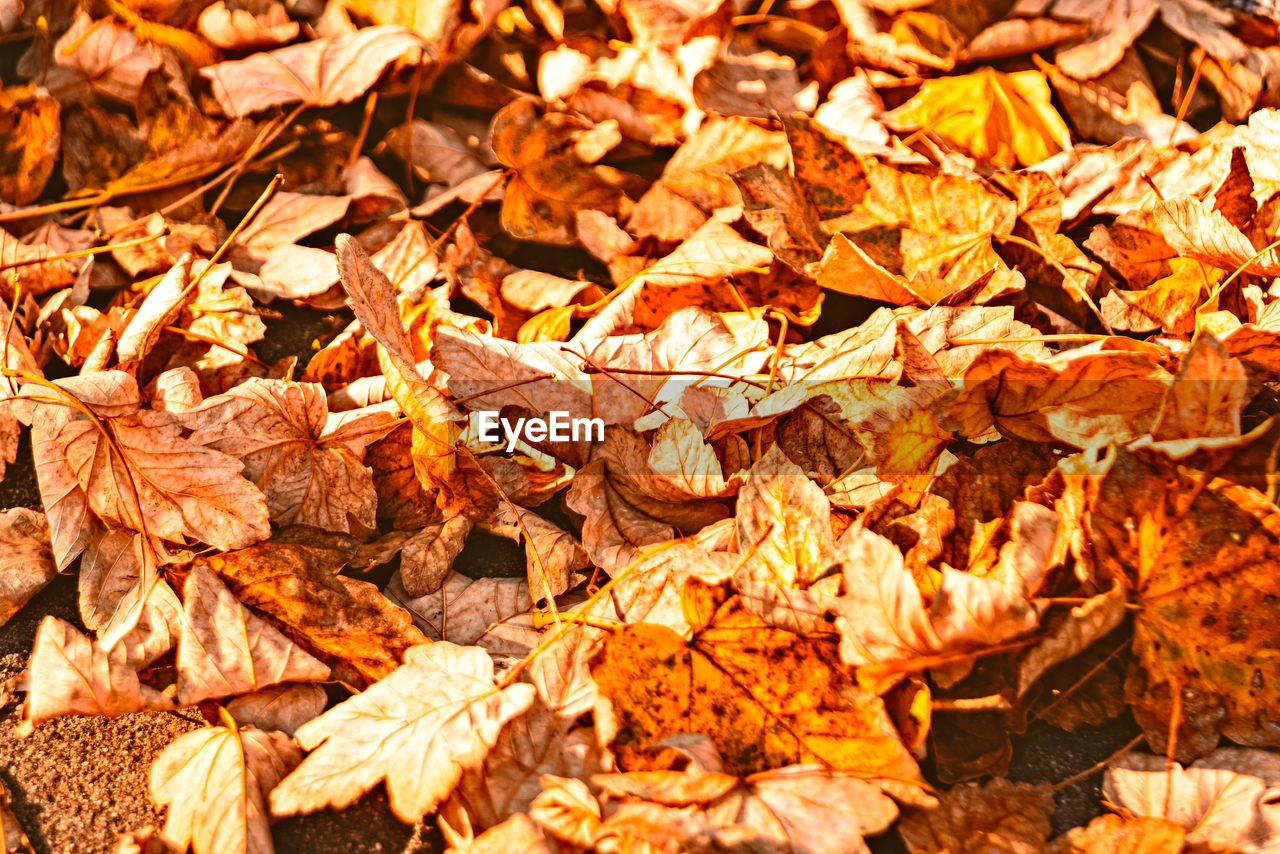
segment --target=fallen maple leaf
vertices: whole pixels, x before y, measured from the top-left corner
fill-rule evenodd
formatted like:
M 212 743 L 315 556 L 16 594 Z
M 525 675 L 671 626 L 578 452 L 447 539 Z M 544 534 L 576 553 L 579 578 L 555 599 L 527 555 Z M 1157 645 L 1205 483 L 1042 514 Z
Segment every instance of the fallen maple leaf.
M 56 576 L 57 570 L 49 546 L 47 522 L 42 514 L 23 508 L 14 508 L 0 512 L 0 576 L 0 625 L 4 624 L 36 594 Z
M 179 702 L 190 704 L 209 698 L 251 692 L 278 682 L 297 681 L 320 681 L 329 677 L 330 669 L 299 648 L 275 628 L 237 602 L 215 574 L 205 566 L 195 566 L 183 587 L 185 619 L 178 645 L 177 663 L 178 675 L 177 689 Z
M 196 854 L 221 854 L 228 851 L 249 854 L 272 854 L 274 849 L 269 828 L 265 797 L 300 760 L 299 748 L 283 733 L 262 731 L 251 728 L 208 727 L 181 735 L 157 757 L 151 769 L 149 790 L 156 802 L 168 808 L 163 834 L 166 841 L 185 850 L 189 845 Z
M 127 664 L 123 651 L 118 648 L 102 649 L 65 622 L 52 616 L 44 618 L 39 627 L 29 667 L 29 680 L 26 704 L 27 720 L 33 725 L 62 715 L 97 715 L 116 716 L 149 709 L 169 709 L 173 705 L 164 695 L 139 681 L 137 674 Z
M 411 648 L 403 666 L 381 681 L 299 728 L 294 737 L 310 752 L 301 765 L 271 792 L 270 802 L 273 815 L 291 815 L 331 807 L 342 808 L 385 779 L 393 813 L 404 822 L 414 823 L 433 811 L 454 787 L 464 769 L 478 764 L 495 743 L 503 724 L 528 708 L 534 697 L 534 687 L 519 683 L 499 690 L 493 683 L 493 663 L 482 650 L 441 642 Z
M 1067 127 L 1050 102 L 1049 87 L 1044 75 L 1036 71 L 1023 71 L 1006 74 L 991 68 L 984 68 L 970 74 L 925 81 L 918 93 L 908 102 L 884 117 L 889 126 L 915 130 L 926 128 L 960 150 L 968 152 L 981 162 L 996 166 L 1033 165 L 1068 147 L 1070 143 Z

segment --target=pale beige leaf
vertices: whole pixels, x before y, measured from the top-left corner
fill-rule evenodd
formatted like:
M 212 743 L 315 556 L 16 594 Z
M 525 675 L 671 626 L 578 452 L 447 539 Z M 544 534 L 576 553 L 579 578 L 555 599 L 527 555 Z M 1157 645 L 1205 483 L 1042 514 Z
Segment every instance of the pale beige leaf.
M 0 512 L 0 627 L 4 624 L 38 592 L 56 576 L 57 570 L 49 544 L 49 526 L 43 514 L 26 508 L 13 508 Z
M 542 830 L 525 813 L 516 813 L 505 821 L 490 828 L 472 840 L 462 842 L 449 849 L 450 854 L 507 854 L 516 850 L 527 854 L 557 854 L 559 847 L 547 839 Z
M 291 683 L 274 685 L 252 693 L 239 696 L 226 703 L 225 710 L 242 726 L 250 725 L 263 730 L 277 730 L 292 735 L 298 727 L 322 713 L 327 702 L 327 694 L 322 686 L 309 683 Z
M 263 13 L 256 14 L 244 8 L 229 9 L 225 0 L 219 0 L 201 12 L 197 22 L 197 30 L 203 37 L 216 46 L 225 49 L 259 48 L 278 45 L 290 41 L 298 35 L 299 23 L 290 20 L 284 6 L 279 3 L 269 3 Z
M 707 815 L 718 826 L 745 826 L 783 850 L 802 851 L 811 854 L 839 854 L 868 851 L 862 836 L 882 833 L 898 816 L 897 806 L 879 787 L 868 781 L 832 772 L 819 766 L 791 766 L 755 775 L 742 787 L 730 792 L 706 808 Z
M 338 221 L 347 213 L 351 198 L 344 196 L 327 196 L 281 191 L 273 194 L 254 218 L 239 235 L 237 243 L 256 255 L 261 255 L 274 248 L 291 245 L 303 238 Z
M 1280 807 L 1274 802 L 1280 789 L 1280 755 L 1257 749 L 1221 748 L 1185 767 L 1175 763 L 1170 767 L 1163 757 L 1128 752 L 1110 764 L 1102 786 L 1108 802 L 1134 816 L 1166 818 L 1188 829 L 1187 842 L 1211 850 L 1238 850 L 1251 853 L 1280 851 Z
M 75 630 L 70 624 L 51 616 L 46 616 L 38 629 L 29 668 L 29 684 L 26 702 L 27 718 L 33 725 L 63 715 L 95 715 L 116 716 L 149 709 L 165 709 L 173 707 L 167 698 L 148 686 L 141 684 L 136 673 L 128 666 L 121 651 L 103 649 Z
M 191 274 L 192 256 L 185 252 L 175 264 L 152 289 L 138 307 L 121 334 L 116 346 L 118 359 L 122 365 L 140 360 L 146 356 L 161 334 L 165 326 L 172 325 L 177 319 L 191 295 L 187 290 Z
M 188 846 L 197 854 L 274 854 L 266 805 L 266 796 L 299 761 L 300 753 L 296 745 L 283 733 L 262 731 L 247 727 L 239 730 L 222 727 L 209 727 L 185 733 L 168 746 L 156 759 L 150 773 L 150 792 L 155 801 L 169 809 L 163 832 L 165 840 L 185 851 Z
M 57 65 L 70 71 L 104 95 L 123 103 L 131 103 L 136 100 L 148 75 L 161 66 L 161 56 L 157 48 L 140 40 L 131 29 L 110 20 L 95 20 L 82 10 L 53 48 L 52 56 Z
M 1270 277 L 1280 275 L 1280 250 L 1272 248 L 1260 254 L 1246 235 L 1228 221 L 1221 213 L 1198 199 L 1188 197 L 1158 202 L 1154 213 L 1155 221 L 1163 237 L 1177 253 L 1232 272 L 1241 269 L 1245 272 Z
M 830 505 L 822 490 L 775 445 L 751 469 L 738 495 L 738 542 L 741 553 L 745 556 L 742 571 L 751 578 L 788 585 L 805 585 L 824 573 L 834 563 L 835 555 L 830 522 Z
M 297 646 L 277 629 L 239 603 L 213 571 L 203 566 L 193 566 L 184 586 L 184 609 L 186 616 L 178 646 L 177 660 L 179 701 L 188 704 L 211 698 L 250 692 L 275 683 L 293 681 L 317 681 L 329 678 L 330 669 Z
M 844 579 L 844 590 L 839 600 L 837 626 L 841 633 L 840 655 L 845 663 L 857 666 L 873 666 L 927 656 L 937 651 L 941 645 L 914 579 L 905 566 L 902 554 L 893 543 L 877 534 L 855 526 L 840 539 L 839 551 Z
M 304 762 L 271 793 L 271 812 L 278 816 L 347 806 L 375 785 L 385 780 L 392 811 L 403 821 L 413 823 L 435 810 L 437 804 L 453 790 L 464 769 L 481 763 L 506 722 L 529 707 L 536 692 L 531 685 L 517 684 L 499 690 L 494 687 L 492 661 L 482 649 L 439 642 L 409 649 L 405 664 L 391 675 L 298 729 L 296 740 L 310 752 Z
M 211 81 L 214 94 L 223 112 L 234 118 L 284 104 L 301 103 L 308 106 L 325 106 L 352 101 L 365 93 L 392 62 L 416 56 L 426 46 L 421 37 L 402 27 L 379 26 L 365 28 L 349 34 L 319 39 L 200 69 L 200 73 Z

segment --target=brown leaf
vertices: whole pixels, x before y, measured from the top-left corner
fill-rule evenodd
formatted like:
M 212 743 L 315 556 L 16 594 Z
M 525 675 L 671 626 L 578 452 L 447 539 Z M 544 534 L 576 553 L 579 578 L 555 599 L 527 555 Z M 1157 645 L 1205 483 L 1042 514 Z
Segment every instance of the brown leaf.
M 175 415 L 141 409 L 135 380 L 120 371 L 106 371 L 58 381 L 66 393 L 95 413 L 93 417 L 61 400 L 46 402 L 29 390 L 23 404 L 34 415 L 33 448 L 41 491 L 49 518 L 55 556 L 62 567 L 83 547 L 78 542 L 88 509 L 112 527 L 125 527 L 177 543 L 197 540 L 222 548 L 241 548 L 268 535 L 265 501 L 257 488 L 240 476 L 240 462 L 183 438 Z
M 301 103 L 307 106 L 328 106 L 352 101 L 364 94 L 392 62 L 416 55 L 426 47 L 420 36 L 400 26 L 367 27 L 351 34 L 319 39 L 200 69 L 201 75 L 209 79 L 220 108 L 229 116 L 236 118 L 284 104 Z
M 394 670 L 407 648 L 425 641 L 407 613 L 391 604 L 372 584 L 338 575 L 320 565 L 326 553 L 303 546 L 264 543 L 255 547 L 202 559 L 199 563 L 218 573 L 240 602 L 263 613 L 288 630 L 290 637 L 342 666 L 338 676 L 352 681 L 375 680 Z
M 408 610 L 430 638 L 465 645 L 486 645 L 486 636 L 511 618 L 529 611 L 533 604 L 526 581 L 513 578 L 492 578 L 472 579 L 457 572 L 450 572 L 437 590 L 419 597 L 411 597 L 400 582 L 394 576 L 386 591 L 388 597 Z
M 262 730 L 277 730 L 291 735 L 304 723 L 317 717 L 324 709 L 327 703 L 327 696 L 322 686 L 309 683 L 290 683 L 272 686 L 236 697 L 227 702 L 225 708 L 240 726 L 252 726 Z
M 57 570 L 49 545 L 49 528 L 43 514 L 24 508 L 13 508 L 0 512 L 0 627 L 4 624 L 37 593 L 55 577 Z
M 271 625 L 239 603 L 210 569 L 197 565 L 189 573 L 183 589 L 184 609 L 186 616 L 178 646 L 178 702 L 190 704 L 206 699 L 251 692 L 279 682 L 326 680 L 330 674 L 329 668 L 306 653 Z
M 899 830 L 910 854 L 976 854 L 996 851 L 1025 854 L 1048 851 L 1047 840 L 1050 833 L 1050 817 L 1054 808 L 1052 790 L 1045 784 L 1013 783 L 1003 779 L 996 779 L 986 784 L 966 783 L 941 794 L 939 807 L 931 811 L 909 813 L 903 817 Z
M 193 431 L 190 440 L 243 461 L 245 477 L 255 482 L 264 492 L 272 521 L 281 525 L 300 524 L 362 535 L 375 529 L 377 498 L 369 469 L 362 463 L 366 446 L 384 435 L 396 419 L 396 410 L 385 405 L 338 413 L 329 412 L 323 388 L 317 384 L 251 378 L 225 394 L 206 399 L 200 406 L 179 415 L 184 424 Z

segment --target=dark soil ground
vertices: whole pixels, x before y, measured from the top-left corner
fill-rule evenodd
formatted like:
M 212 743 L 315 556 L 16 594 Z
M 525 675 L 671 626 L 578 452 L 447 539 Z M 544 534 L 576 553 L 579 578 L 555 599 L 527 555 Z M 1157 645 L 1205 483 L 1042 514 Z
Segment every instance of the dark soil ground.
M 12 809 L 39 854 L 104 854 L 113 850 L 119 834 L 163 824 L 163 816 L 148 794 L 150 763 L 176 736 L 205 724 L 196 709 L 128 715 L 118 718 L 65 718 L 47 722 L 25 739 L 15 734 L 17 701 L 0 707 L 0 777 L 13 798 Z M 342 813 L 325 812 L 283 820 L 272 826 L 278 854 L 409 854 L 441 851 L 442 844 L 435 829 L 406 827 L 391 814 L 381 786 Z M 1039 722 L 1016 741 L 1009 776 L 1016 780 L 1057 783 L 1095 766 L 1128 743 L 1138 731 L 1128 716 L 1070 734 Z M 45 615 L 54 615 L 79 626 L 74 575 L 57 579 L 0 629 L 0 684 L 24 669 L 38 624 Z M 256 348 L 265 362 L 296 354 L 302 366 L 311 353 L 311 341 L 336 329 L 330 314 L 276 305 L 283 317 L 268 323 L 267 339 Z M 1055 836 L 1100 814 L 1100 771 L 1056 792 Z M 0 508 L 40 505 L 27 439 L 24 434 L 17 463 L 8 467 L 0 484 Z M 509 541 L 475 536 L 458 561 L 458 570 L 473 576 L 510 574 Z M 879 854 L 904 851 L 895 833 L 869 841 Z M 522 566 L 522 556 L 515 553 L 515 563 Z

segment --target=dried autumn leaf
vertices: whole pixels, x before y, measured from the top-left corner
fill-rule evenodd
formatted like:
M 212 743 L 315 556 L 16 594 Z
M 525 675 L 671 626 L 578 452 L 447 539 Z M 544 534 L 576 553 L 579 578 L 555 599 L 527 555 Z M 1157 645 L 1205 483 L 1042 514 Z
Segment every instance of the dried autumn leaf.
M 800 468 L 786 458 L 779 447 L 773 446 L 749 471 L 738 496 L 737 514 L 738 544 L 745 557 L 740 573 L 755 580 L 776 582 L 786 586 L 805 586 L 826 571 L 835 558 L 830 522 L 830 505 L 820 487 L 811 481 Z
M 395 421 L 396 411 L 383 405 L 340 413 L 329 412 L 323 388 L 316 384 L 252 378 L 224 394 L 206 399 L 200 406 L 182 413 L 180 418 L 193 432 L 189 440 L 242 460 L 245 475 L 264 491 L 272 521 L 281 525 L 300 524 L 351 533 L 364 533 L 375 529 L 377 498 L 370 471 L 363 463 L 364 447 L 381 437 Z
M 13 508 L 0 512 L 0 627 L 56 576 L 57 570 L 49 545 L 49 528 L 43 514 L 24 508 Z
M 33 854 L 34 850 L 22 827 L 10 809 L 11 798 L 4 783 L 0 781 L 0 845 L 0 849 L 9 854 Z
M 56 153 L 61 142 L 60 104 L 43 90 L 32 87 L 12 87 L 0 92 L 0 135 L 5 141 L 0 147 L 0 198 L 11 204 L 29 204 L 39 197 L 54 170 Z
M 1030 852 L 1045 851 L 1054 807 L 1051 788 L 1045 784 L 1014 783 L 1003 779 L 996 779 L 986 784 L 967 783 L 941 793 L 938 808 L 927 811 L 913 811 L 903 817 L 899 830 L 910 854 L 977 854 L 991 851 Z
M 321 685 L 309 683 L 290 683 L 270 686 L 261 690 L 235 697 L 225 704 L 226 710 L 240 726 L 252 726 L 262 730 L 276 730 L 292 735 L 298 727 L 322 713 L 327 703 L 327 694 Z
M 1273 850 L 1280 840 L 1280 809 L 1273 803 L 1280 780 L 1280 763 L 1272 752 L 1235 748 L 1222 748 L 1185 767 L 1175 763 L 1170 767 L 1163 757 L 1130 753 L 1111 763 L 1104 780 L 1104 794 L 1111 804 L 1133 816 L 1165 819 L 1185 829 L 1187 842 L 1211 850 L 1236 850 L 1258 852 Z
M 266 804 L 267 794 L 299 763 L 300 750 L 284 733 L 244 728 L 208 727 L 181 735 L 157 757 L 150 772 L 150 795 L 169 812 L 162 834 L 167 842 L 184 850 L 189 846 L 197 854 L 220 854 L 239 851 L 245 854 L 273 854 Z
M 1277 510 L 1255 491 L 1226 482 L 1212 490 L 1193 487 L 1204 474 L 1180 466 L 1159 451 L 1117 451 L 1102 479 L 1086 523 L 1095 557 L 1104 573 L 1132 578 L 1138 605 L 1126 695 L 1152 743 L 1163 749 L 1173 716 L 1179 718 L 1177 755 L 1192 759 L 1215 746 L 1220 732 L 1244 744 L 1276 744 L 1272 723 L 1279 659 L 1268 636 L 1266 614 L 1275 584 L 1267 570 L 1278 548 L 1271 530 Z M 1135 538 L 1127 526 L 1143 533 Z
M 218 104 L 226 115 L 236 118 L 284 104 L 301 103 L 307 106 L 325 106 L 352 101 L 365 93 L 392 62 L 419 54 L 426 46 L 421 37 L 401 26 L 367 27 L 350 34 L 319 39 L 202 68 L 199 73 L 210 80 Z
M 388 597 L 408 610 L 430 638 L 465 645 L 485 645 L 485 636 L 502 623 L 528 611 L 533 603 L 526 580 L 513 578 L 492 578 L 472 579 L 457 572 L 450 572 L 437 590 L 419 597 L 411 597 L 400 582 L 394 576 L 386 591 Z
M 180 703 L 191 704 L 210 698 L 251 692 L 275 683 L 297 681 L 320 681 L 329 678 L 330 669 L 298 647 L 277 629 L 239 603 L 211 570 L 204 566 L 196 566 L 189 573 L 183 589 L 183 603 L 186 616 L 178 646 L 177 663 L 177 695 Z
M 891 126 L 908 130 L 928 129 L 959 150 L 967 152 L 984 164 L 1006 167 L 1033 165 L 1070 146 L 1069 133 L 1065 123 L 1051 104 L 1049 87 L 1044 75 L 1037 71 L 1021 71 L 1007 74 L 988 67 L 968 74 L 927 80 L 909 101 L 885 116 L 885 121 Z
M 325 550 L 303 546 L 265 543 L 251 548 L 201 559 L 198 565 L 207 566 L 220 576 L 240 603 L 260 611 L 288 630 L 291 638 L 344 667 L 339 672 L 352 681 L 375 680 L 395 670 L 407 649 L 426 640 L 405 611 L 393 605 L 370 583 L 338 575 L 323 565 L 333 555 Z
M 1264 252 L 1256 248 L 1246 235 L 1216 210 L 1193 197 L 1160 202 L 1155 209 L 1155 221 L 1166 241 L 1180 254 L 1232 272 L 1238 270 L 1264 276 L 1280 275 L 1280 253 L 1273 247 Z
M 1051 854 L 1087 854 L 1094 851 L 1104 850 L 1116 854 L 1182 854 L 1187 834 L 1185 829 L 1171 821 L 1153 818 L 1125 818 L 1115 815 L 1105 815 L 1094 819 L 1087 827 L 1075 827 L 1053 842 L 1050 848 Z
M 393 812 L 403 821 L 413 823 L 435 810 L 436 806 L 454 788 L 464 769 L 478 765 L 495 743 L 504 724 L 530 706 L 535 693 L 532 685 L 518 684 L 499 689 L 494 686 L 492 660 L 476 647 L 460 647 L 444 641 L 411 648 L 399 670 L 298 729 L 296 740 L 311 753 L 270 795 L 271 812 L 278 816 L 310 812 L 328 807 L 344 808 L 379 782 L 385 781 Z
M 33 419 L 33 451 L 42 497 L 49 516 L 54 553 L 60 565 L 65 565 L 83 545 L 77 544 L 88 509 L 112 527 L 124 527 L 177 543 L 196 540 L 222 548 L 240 548 L 269 535 L 265 502 L 257 488 L 240 476 L 241 463 L 230 457 L 186 440 L 174 414 L 141 409 L 136 380 L 121 371 L 101 371 L 57 381 L 69 399 L 51 398 L 29 386 L 20 403 Z
M 613 746 L 622 769 L 637 770 L 647 767 L 653 746 L 669 735 L 692 732 L 707 735 L 724 758 L 726 772 L 744 774 L 798 762 L 818 761 L 835 770 L 909 783 L 919 779 L 915 762 L 901 742 L 878 698 L 857 688 L 845 670 L 831 664 L 833 651 L 828 645 L 765 626 L 760 620 L 731 603 L 720 608 L 715 620 L 687 641 L 666 627 L 640 623 L 613 632 L 592 664 L 592 674 L 603 697 L 608 699 L 618 729 Z M 794 677 L 782 684 L 772 676 L 782 668 Z
M 29 679 L 26 707 L 27 720 L 34 724 L 65 715 L 95 715 L 116 716 L 149 709 L 169 709 L 173 705 L 165 696 L 139 681 L 137 674 L 127 665 L 122 649 L 104 650 L 79 633 L 70 624 L 48 615 L 40 624 L 29 666 Z

